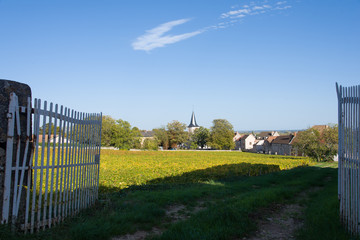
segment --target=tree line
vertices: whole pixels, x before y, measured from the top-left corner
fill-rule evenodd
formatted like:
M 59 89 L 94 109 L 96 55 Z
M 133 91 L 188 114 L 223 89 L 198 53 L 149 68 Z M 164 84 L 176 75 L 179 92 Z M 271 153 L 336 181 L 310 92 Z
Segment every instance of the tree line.
M 153 138 L 147 138 L 143 139 L 141 132 L 137 127 L 132 127 L 130 123 L 121 119 L 116 120 L 109 116 L 103 116 L 102 121 L 102 145 L 116 148 L 124 150 L 133 149 L 141 149 L 156 150 L 160 147 L 163 149 L 176 149 L 180 148 L 187 149 L 195 149 L 209 147 L 207 148 L 222 150 L 229 150 L 234 149 L 235 145 L 233 140 L 234 134 L 234 130 L 232 124 L 225 119 L 214 119 L 210 128 L 198 127 L 193 133 L 189 133 L 185 124 L 175 120 L 162 127 L 153 129 Z M 328 161 L 332 161 L 333 157 L 337 154 L 338 140 L 338 129 L 337 125 L 333 125 L 321 130 L 310 128 L 306 130 L 298 132 L 296 139 L 293 145 L 293 149 L 319 162 Z
M 147 149 L 156 150 L 160 147 L 164 149 L 170 149 L 187 148 L 195 149 L 199 148 L 210 147 L 213 149 L 222 149 L 229 150 L 234 148 L 235 146 L 233 141 L 234 131 L 232 124 L 225 119 L 217 119 L 213 120 L 213 126 L 209 129 L 203 127 L 197 128 L 193 133 L 189 133 L 185 124 L 175 120 L 169 123 L 164 127 L 156 128 L 152 130 L 154 134 L 153 138 L 142 139 L 141 131 L 136 127 L 132 127 L 130 123 L 121 119 L 116 120 L 109 116 L 103 116 L 102 121 L 102 145 L 122 149 Z

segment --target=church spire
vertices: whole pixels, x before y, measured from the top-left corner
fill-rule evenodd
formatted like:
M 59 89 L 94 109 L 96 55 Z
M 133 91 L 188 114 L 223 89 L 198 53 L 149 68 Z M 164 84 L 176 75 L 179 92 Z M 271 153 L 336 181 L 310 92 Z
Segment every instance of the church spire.
M 197 127 L 195 128 L 199 127 L 196 122 L 196 120 L 195 115 L 193 110 L 190 123 L 188 127 L 188 128 L 192 128 Z

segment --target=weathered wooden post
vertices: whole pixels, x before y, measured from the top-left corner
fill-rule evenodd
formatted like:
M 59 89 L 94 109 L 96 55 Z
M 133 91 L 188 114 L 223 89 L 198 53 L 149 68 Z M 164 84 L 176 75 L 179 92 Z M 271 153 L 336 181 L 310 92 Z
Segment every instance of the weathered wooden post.
M 31 138 L 31 114 L 27 108 L 21 108 L 18 115 L 9 113 L 10 94 L 15 93 L 18 101 L 18 106 L 28 106 L 28 100 L 31 99 L 31 88 L 25 84 L 13 81 L 0 79 L 0 211 L 1 223 L 5 223 L 14 222 L 14 203 L 16 203 L 18 211 L 16 214 L 16 222 L 24 220 L 25 202 L 25 191 L 22 186 L 21 178 L 27 179 L 28 169 L 22 176 L 13 173 L 13 168 L 20 164 L 22 164 L 25 159 L 25 164 L 27 167 L 30 160 L 31 146 L 28 145 L 28 150 L 26 156 L 24 157 L 26 142 L 29 137 Z M 8 135 L 8 119 L 14 119 L 15 121 L 13 134 Z M 13 147 L 7 146 L 8 139 L 13 139 Z M 27 129 L 29 115 L 30 117 L 30 135 Z M 15 190 L 14 182 L 16 182 L 20 187 Z M 12 155 L 12 159 L 8 159 L 8 165 L 7 163 L 7 155 Z M 21 194 L 15 194 L 21 187 L 22 189 Z M 18 135 L 18 126 L 20 126 L 21 135 Z M 6 150 L 12 148 L 12 153 L 7 153 Z M 21 153 L 20 154 L 17 160 L 17 152 Z M 14 118 L 18 117 L 20 121 L 19 122 Z M 18 145 L 20 142 L 20 147 L 18 150 Z M 16 202 L 17 198 L 20 200 Z M 12 161 L 10 165 L 9 164 L 10 161 Z

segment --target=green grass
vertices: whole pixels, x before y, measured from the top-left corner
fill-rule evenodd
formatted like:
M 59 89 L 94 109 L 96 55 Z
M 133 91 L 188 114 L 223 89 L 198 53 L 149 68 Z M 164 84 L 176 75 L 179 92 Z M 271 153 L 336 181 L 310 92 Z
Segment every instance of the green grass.
M 305 222 L 304 226 L 297 234 L 297 239 L 301 240 L 342 239 L 360 239 L 352 236 L 346 231 L 343 226 L 340 222 L 339 215 L 339 201 L 337 195 L 337 178 L 335 174 L 332 174 L 335 176 L 328 180 L 330 181 L 324 183 L 323 187 L 320 191 L 314 192 L 310 194 L 309 199 L 305 204 L 306 208 L 304 216 Z
M 32 235 L 27 235 L 12 233 L 5 226 L 0 226 L 0 239 L 110 239 L 115 236 L 133 233 L 139 230 L 150 231 L 154 226 L 164 230 L 162 236 L 148 236 L 149 239 L 241 239 L 249 235 L 256 230 L 253 215 L 261 216 L 262 211 L 276 204 L 290 203 L 296 201 L 297 194 L 315 186 L 321 187 L 319 192 L 311 194 L 309 200 L 303 202 L 305 208 L 304 229 L 298 232 L 298 239 L 351 239 L 339 222 L 337 196 L 337 171 L 335 163 L 303 167 L 269 173 L 264 175 L 252 177 L 232 171 L 240 166 L 258 169 L 259 165 L 264 164 L 265 155 L 253 154 L 241 154 L 229 152 L 219 152 L 201 155 L 196 152 L 166 152 L 162 155 L 157 153 L 144 157 L 145 151 L 137 154 L 121 151 L 117 157 L 110 156 L 108 160 L 103 152 L 102 159 L 103 167 L 112 168 L 110 172 L 114 174 L 122 174 L 117 171 L 125 166 L 135 171 L 134 165 L 138 166 L 138 172 L 146 176 L 140 179 L 146 183 L 130 185 L 126 188 L 116 187 L 110 182 L 102 182 L 102 190 L 99 200 L 94 207 L 83 211 L 78 215 L 51 229 Z M 280 166 L 284 169 L 307 160 L 303 159 L 274 156 L 266 156 L 270 164 Z M 188 218 L 178 222 L 172 223 L 166 213 L 167 208 L 179 205 L 186 206 L 184 211 L 190 214 Z M 161 177 L 155 177 L 152 172 L 148 173 L 151 166 L 161 172 L 168 172 Z M 101 172 L 101 177 L 110 177 L 106 171 Z M 203 208 L 197 212 L 192 212 L 200 204 Z M 114 182 L 122 177 L 115 175 Z M 150 162 L 144 165 L 143 158 Z M 186 162 L 191 166 L 181 166 Z M 126 179 L 131 179 L 131 173 Z M 296 163 L 288 163 L 292 160 Z M 206 178 L 197 178 L 201 176 Z
M 270 206 L 274 203 L 282 203 L 291 201 L 296 194 L 312 186 L 321 185 L 324 177 L 329 176 L 333 173 L 332 169 L 321 169 L 321 173 L 318 168 L 301 168 L 288 171 L 248 180 L 241 183 L 230 184 L 234 187 L 244 187 L 246 182 L 251 182 L 252 186 L 258 186 L 254 189 L 249 189 L 231 194 L 230 198 L 225 198 L 209 207 L 208 209 L 188 220 L 171 226 L 163 235 L 154 239 L 225 239 L 242 238 L 257 228 L 248 216 Z M 304 180 L 297 180 L 302 177 Z

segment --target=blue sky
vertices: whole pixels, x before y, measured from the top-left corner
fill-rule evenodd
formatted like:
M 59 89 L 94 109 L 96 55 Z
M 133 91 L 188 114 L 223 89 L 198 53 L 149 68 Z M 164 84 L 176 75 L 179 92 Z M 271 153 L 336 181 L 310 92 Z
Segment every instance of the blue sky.
M 289 0 L 250 1 L 232 0 L 162 1 L 132 0 L 51 0 L 0 0 L 0 78 L 24 82 L 32 88 L 33 96 L 85 112 L 98 112 L 128 121 L 141 129 L 150 129 L 163 126 L 174 119 L 189 124 L 192 110 L 195 109 L 198 124 L 210 128 L 213 119 L 224 118 L 231 122 L 236 130 L 277 129 L 303 129 L 315 124 L 337 123 L 337 105 L 335 81 L 345 86 L 358 85 L 360 80 L 360 0 L 335 0 Z

